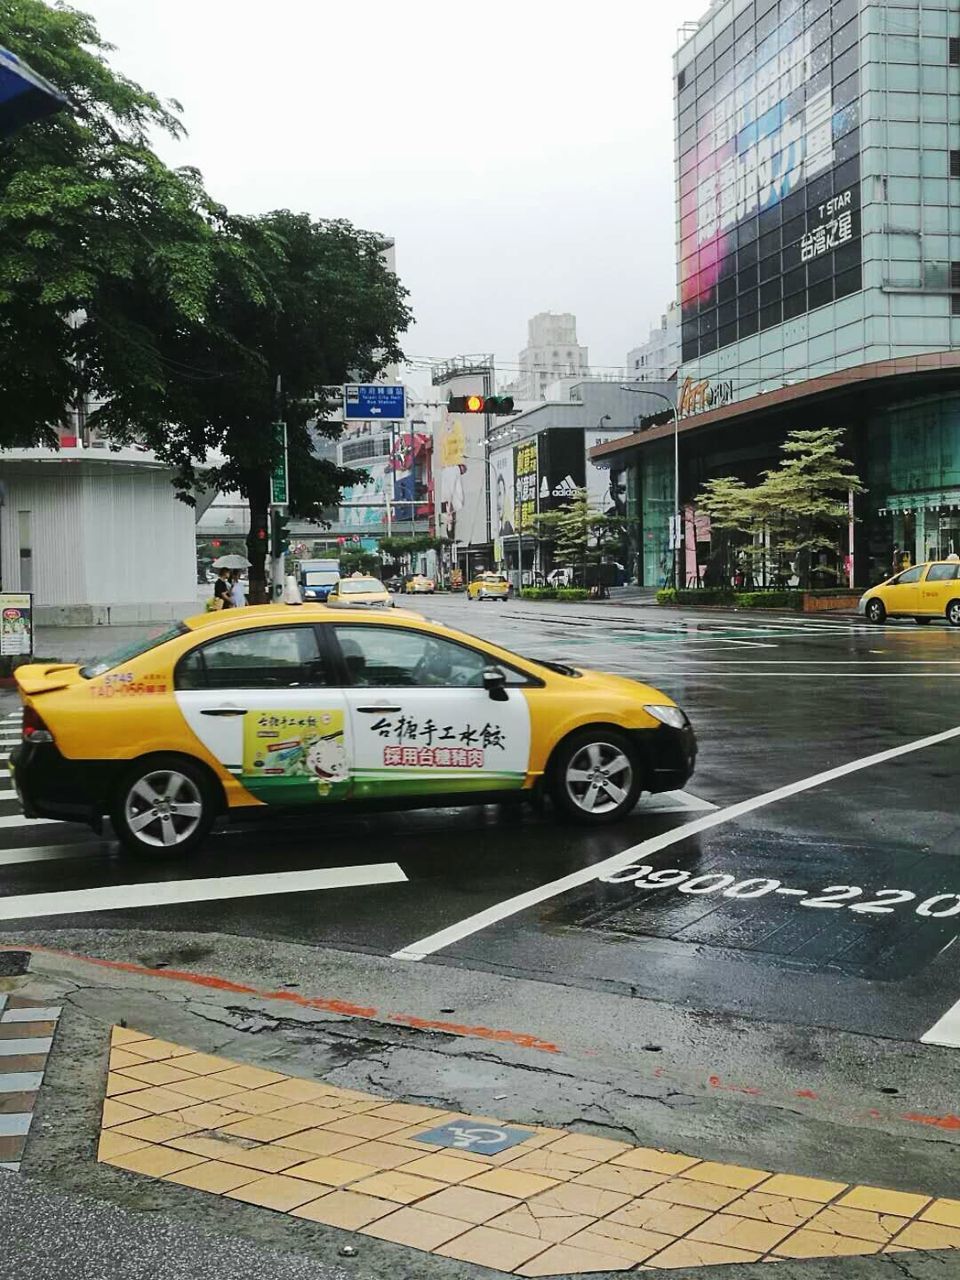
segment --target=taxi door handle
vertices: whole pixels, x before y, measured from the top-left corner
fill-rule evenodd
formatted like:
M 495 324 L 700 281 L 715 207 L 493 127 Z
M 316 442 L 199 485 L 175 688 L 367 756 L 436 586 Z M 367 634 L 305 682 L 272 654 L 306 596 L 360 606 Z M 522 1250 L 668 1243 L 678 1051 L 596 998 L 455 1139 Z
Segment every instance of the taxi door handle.
M 379 704 L 370 706 L 360 706 L 355 709 L 360 713 L 367 714 L 395 713 L 400 712 L 402 708 L 398 705 Z
M 222 707 L 220 708 L 201 709 L 201 714 L 208 716 L 216 716 L 225 717 L 245 715 L 247 709 L 232 707 Z

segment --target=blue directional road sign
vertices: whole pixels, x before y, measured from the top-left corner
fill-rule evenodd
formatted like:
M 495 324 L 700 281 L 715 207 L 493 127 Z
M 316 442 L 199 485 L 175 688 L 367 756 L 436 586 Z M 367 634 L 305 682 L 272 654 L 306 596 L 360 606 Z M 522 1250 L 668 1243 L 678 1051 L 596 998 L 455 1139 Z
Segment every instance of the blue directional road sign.
M 401 420 L 405 418 L 405 388 L 401 385 L 363 384 L 349 384 L 344 387 L 344 416 L 346 420 Z

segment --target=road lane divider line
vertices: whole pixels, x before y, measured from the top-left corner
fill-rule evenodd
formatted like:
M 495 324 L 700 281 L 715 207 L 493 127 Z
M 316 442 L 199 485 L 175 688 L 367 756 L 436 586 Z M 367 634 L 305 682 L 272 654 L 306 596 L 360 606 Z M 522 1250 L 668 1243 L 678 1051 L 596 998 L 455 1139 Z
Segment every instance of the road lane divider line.
M 114 851 L 106 841 L 85 841 L 72 844 L 38 846 L 0 850 L 0 867 L 4 867 L 85 857 L 91 858 L 108 856 Z
M 27 818 L 20 812 L 0 816 L 0 829 L 19 829 L 28 830 L 41 825 L 58 825 L 75 827 L 77 823 L 70 823 L 65 820 L 60 820 L 41 818 Z
M 107 886 L 89 889 L 0 897 L 0 920 L 11 920 L 212 901 L 404 882 L 407 877 L 396 862 L 363 866 L 339 867 L 308 871 Z
M 841 765 L 716 811 L 642 842 L 604 860 L 501 902 L 420 940 L 394 953 L 391 958 L 418 961 L 523 911 L 624 868 L 640 858 L 646 858 L 702 832 L 735 820 L 747 814 L 858 772 L 890 761 L 908 754 L 960 738 L 960 725 Z

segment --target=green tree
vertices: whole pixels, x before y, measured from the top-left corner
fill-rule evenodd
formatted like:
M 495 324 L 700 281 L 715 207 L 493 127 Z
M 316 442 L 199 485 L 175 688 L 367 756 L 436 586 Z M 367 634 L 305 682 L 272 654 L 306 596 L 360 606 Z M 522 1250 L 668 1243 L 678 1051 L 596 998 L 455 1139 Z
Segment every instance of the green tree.
M 112 69 L 104 59 L 109 50 L 89 17 L 66 7 L 51 8 L 40 0 L 4 0 L 0 6 L 0 44 L 19 55 L 69 97 L 74 107 L 23 129 L 0 145 L 0 448 L 57 442 L 55 426 L 90 397 L 108 399 L 161 376 L 160 355 L 153 341 L 153 314 L 157 309 L 182 323 L 201 324 L 208 315 L 211 284 L 238 248 L 226 212 L 209 199 L 195 170 L 171 170 L 156 157 L 147 140 L 157 131 L 177 137 L 183 132 L 177 103 L 168 104 Z M 257 289 L 251 274 L 247 288 Z
M 696 500 L 697 508 L 710 516 L 712 529 L 720 532 L 724 576 L 728 578 L 732 568 L 729 559 L 732 550 L 746 558 L 755 577 L 767 582 L 771 568 L 778 569 L 784 560 L 795 561 L 802 588 L 810 587 L 815 558 L 822 552 L 833 555 L 836 563 L 815 566 L 818 572 L 837 574 L 839 535 L 849 518 L 848 495 L 865 491 L 851 461 L 841 454 L 845 432 L 838 428 L 818 428 L 791 431 L 781 448 L 783 457 L 777 467 L 763 473 L 759 482 L 751 486 L 735 477 L 719 477 L 706 482 Z
M 248 500 L 252 532 L 248 542 L 252 602 L 265 598 L 265 541 L 254 532 L 266 524 L 269 496 L 269 474 L 280 453 L 273 425 L 281 415 L 287 426 L 291 516 L 320 521 L 323 509 L 336 505 L 341 487 L 364 479 L 365 472 L 342 468 L 316 454 L 316 437 L 336 437 L 342 428 L 332 413 L 339 403 L 341 383 L 356 378 L 369 380 L 402 356 L 398 337 L 410 322 L 405 290 L 384 262 L 385 240 L 344 221 L 315 220 L 283 209 L 255 219 L 235 220 L 232 229 L 241 247 L 241 266 L 255 260 L 261 285 L 254 295 L 245 273 L 227 256 L 211 285 L 211 314 L 200 323 L 185 325 L 168 312 L 155 338 L 164 358 L 154 383 L 114 398 L 98 415 L 113 439 L 143 441 L 173 467 L 183 496 L 203 486 L 238 491 Z
M 840 453 L 845 435 L 844 429 L 824 428 L 791 431 L 782 447 L 783 458 L 776 469 L 764 473 L 760 498 L 768 509 L 777 513 L 779 551 L 796 561 L 802 587 L 810 587 L 813 570 L 838 576 L 840 533 L 849 521 L 849 493 L 864 493 L 864 488 L 849 459 Z M 821 552 L 834 556 L 834 563 L 816 564 Z
M 592 506 L 586 488 L 577 490 L 563 506 L 553 511 L 536 516 L 536 528 L 538 536 L 553 543 L 557 561 L 578 568 L 585 585 L 588 565 L 598 564 L 605 556 L 620 548 L 626 523 L 623 517 L 604 514 Z

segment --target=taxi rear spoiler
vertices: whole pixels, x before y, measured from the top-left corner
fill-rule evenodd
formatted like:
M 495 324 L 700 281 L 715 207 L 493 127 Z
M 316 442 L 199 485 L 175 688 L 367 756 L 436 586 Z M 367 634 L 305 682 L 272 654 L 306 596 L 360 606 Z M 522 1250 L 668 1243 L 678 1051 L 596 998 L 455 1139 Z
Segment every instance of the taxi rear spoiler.
M 20 691 L 28 696 L 32 696 L 64 688 L 73 683 L 73 677 L 79 669 L 79 664 L 61 663 L 59 664 L 31 664 L 18 667 L 14 672 L 14 678 Z

